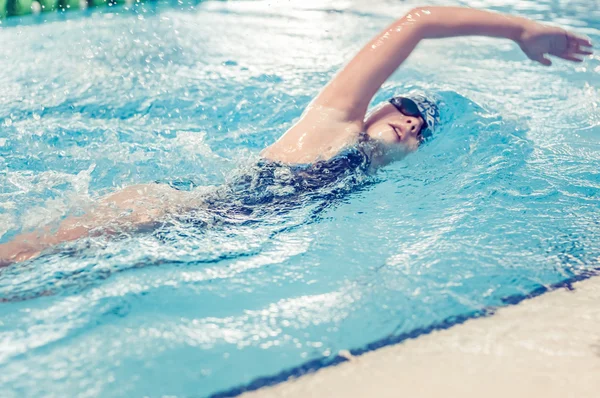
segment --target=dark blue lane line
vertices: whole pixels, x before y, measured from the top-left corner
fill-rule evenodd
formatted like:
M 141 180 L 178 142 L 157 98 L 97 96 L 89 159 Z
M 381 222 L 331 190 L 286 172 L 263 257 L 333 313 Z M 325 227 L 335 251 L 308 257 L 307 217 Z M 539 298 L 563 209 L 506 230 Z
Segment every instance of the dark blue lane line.
M 235 397 L 245 392 L 257 390 L 263 387 L 275 385 L 286 381 L 291 377 L 297 378 L 323 368 L 333 366 L 349 360 L 344 357 L 337 355 L 333 357 L 325 357 L 312 360 L 274 375 L 256 378 L 250 383 L 212 394 L 208 398 L 218 398 Z M 351 349 L 350 353 L 355 357 L 383 347 L 400 343 L 408 339 L 416 338 L 430 333 L 437 330 L 444 330 L 472 319 L 490 316 L 496 313 L 497 309 L 505 306 L 490 306 L 483 309 L 456 316 L 452 316 L 426 327 L 418 328 L 398 335 L 390 336 L 372 342 L 361 348 Z M 549 286 L 541 286 L 526 294 L 511 295 L 501 299 L 506 306 L 518 304 L 525 300 L 536 297 L 548 292 L 563 288 L 570 290 L 575 290 L 574 283 L 596 276 L 600 276 L 600 267 L 596 267 Z

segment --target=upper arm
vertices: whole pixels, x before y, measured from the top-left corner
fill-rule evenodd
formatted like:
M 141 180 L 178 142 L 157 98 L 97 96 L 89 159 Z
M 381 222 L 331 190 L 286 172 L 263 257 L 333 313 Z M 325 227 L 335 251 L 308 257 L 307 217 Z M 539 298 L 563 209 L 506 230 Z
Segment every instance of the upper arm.
M 336 75 L 323 89 L 315 99 L 311 105 L 324 107 L 338 110 L 342 118 L 351 123 L 362 122 L 366 113 L 369 103 L 381 86 L 388 78 L 412 52 L 420 40 L 421 34 L 419 28 L 418 11 L 409 13 L 392 24 L 382 31 L 361 49 Z

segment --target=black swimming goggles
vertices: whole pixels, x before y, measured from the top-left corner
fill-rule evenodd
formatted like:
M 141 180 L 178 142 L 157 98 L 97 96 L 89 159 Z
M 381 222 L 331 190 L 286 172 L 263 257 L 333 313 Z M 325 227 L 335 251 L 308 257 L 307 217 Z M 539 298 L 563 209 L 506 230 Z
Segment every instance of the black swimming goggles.
M 392 97 L 389 101 L 396 109 L 405 115 L 411 117 L 421 117 L 425 123 L 425 119 L 422 115 L 416 103 L 409 98 L 401 97 Z
M 425 118 L 420 111 L 416 103 L 412 100 L 408 98 L 397 96 L 399 97 L 392 97 L 389 101 L 395 108 L 403 114 L 410 117 L 419 117 L 423 120 L 423 124 L 417 136 L 420 142 L 422 142 L 427 138 L 431 136 L 431 134 L 428 129 L 429 127 Z

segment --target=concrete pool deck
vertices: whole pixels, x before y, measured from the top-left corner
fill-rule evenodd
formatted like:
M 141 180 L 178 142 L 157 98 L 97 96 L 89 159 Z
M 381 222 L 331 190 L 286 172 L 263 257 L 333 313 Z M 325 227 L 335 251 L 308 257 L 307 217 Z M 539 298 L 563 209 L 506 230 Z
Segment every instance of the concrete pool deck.
M 600 276 L 572 284 L 574 291 L 562 288 L 522 302 L 517 305 L 500 308 L 493 316 L 470 320 L 462 324 L 364 354 L 351 360 L 284 383 L 243 394 L 242 398 L 301 397 L 485 397 L 559 397 L 594 398 L 600 396 Z

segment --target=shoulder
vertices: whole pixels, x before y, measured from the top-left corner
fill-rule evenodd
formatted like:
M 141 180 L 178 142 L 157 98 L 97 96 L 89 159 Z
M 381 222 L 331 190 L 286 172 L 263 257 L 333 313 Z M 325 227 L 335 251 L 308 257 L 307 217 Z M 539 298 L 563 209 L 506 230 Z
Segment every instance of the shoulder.
M 260 155 L 265 158 L 286 163 L 310 163 L 320 160 L 326 160 L 335 156 L 344 148 L 354 143 L 358 138 L 363 129 L 362 122 L 349 121 L 344 118 L 344 113 L 338 110 L 321 106 L 309 106 L 300 119 L 276 142 L 264 150 Z

